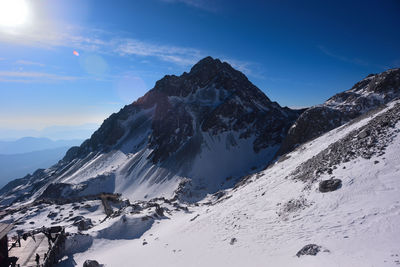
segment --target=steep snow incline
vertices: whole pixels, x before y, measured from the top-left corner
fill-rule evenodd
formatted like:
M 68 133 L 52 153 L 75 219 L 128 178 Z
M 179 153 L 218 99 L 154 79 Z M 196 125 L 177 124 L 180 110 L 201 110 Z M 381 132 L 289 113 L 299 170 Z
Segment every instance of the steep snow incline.
M 210 196 L 199 205 L 190 207 L 188 212 L 173 213 L 168 220 L 157 221 L 139 239 L 127 240 L 107 240 L 102 238 L 97 227 L 91 234 L 96 237 L 88 250 L 74 255 L 74 259 L 79 266 L 87 259 L 95 259 L 109 266 L 131 266 L 132 262 L 141 266 L 321 266 L 395 266 L 399 264 L 400 216 L 400 138 L 400 101 L 396 101 L 380 111 L 345 125 L 303 145 L 267 169 L 243 181 L 242 185 L 216 196 Z M 356 156 L 349 161 L 336 163 L 330 173 L 315 173 L 308 182 L 296 179 L 296 171 L 300 165 L 324 152 L 328 153 L 334 144 L 350 145 L 342 142 L 352 136 L 357 141 L 359 132 L 390 116 L 396 119 L 395 127 L 388 126 L 378 129 L 380 134 L 387 136 L 384 150 L 367 158 Z M 330 179 L 334 177 L 342 179 L 342 187 L 336 191 L 325 193 L 318 192 L 318 181 Z M 306 244 L 316 244 L 322 247 L 321 252 L 315 256 L 296 257 L 296 253 Z M 119 225 L 116 218 L 112 226 Z M 375 148 L 366 146 L 366 150 Z

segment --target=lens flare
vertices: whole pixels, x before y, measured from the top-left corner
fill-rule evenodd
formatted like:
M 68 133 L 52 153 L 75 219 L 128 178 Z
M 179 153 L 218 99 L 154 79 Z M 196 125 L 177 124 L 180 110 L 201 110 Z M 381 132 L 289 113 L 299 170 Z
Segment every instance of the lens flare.
M 78 52 L 74 50 L 73 53 L 75 56 L 79 56 L 79 53 Z

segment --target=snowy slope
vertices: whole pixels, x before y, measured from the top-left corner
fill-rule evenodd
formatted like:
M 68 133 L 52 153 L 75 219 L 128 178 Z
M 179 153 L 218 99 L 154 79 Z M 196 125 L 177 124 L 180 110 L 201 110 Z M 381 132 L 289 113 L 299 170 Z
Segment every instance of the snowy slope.
M 191 205 L 187 211 L 174 210 L 149 225 L 147 221 L 138 228 L 136 216 L 128 212 L 121 217 L 112 218 L 88 231 L 93 238 L 89 248 L 69 256 L 63 263 L 71 263 L 71 258 L 79 266 L 87 259 L 95 259 L 107 266 L 186 266 L 395 266 L 399 264 L 400 216 L 400 184 L 398 178 L 400 174 L 400 101 L 395 101 L 383 109 L 351 122 L 299 147 L 267 169 L 247 178 L 241 185 L 222 194 L 213 195 L 196 205 Z M 345 160 L 334 161 L 332 172 L 317 172 L 308 180 L 298 178 L 298 172 L 303 170 L 301 166 L 325 153 L 330 153 L 336 145 L 349 146 L 346 140 L 353 140 L 355 146 L 375 153 L 355 155 Z M 318 181 L 339 177 L 343 183 L 341 188 L 334 192 L 322 193 L 318 192 Z M 323 249 L 317 256 L 294 256 L 302 247 L 311 243 L 319 244 Z M 364 146 L 359 133 L 367 129 L 372 137 L 375 129 L 385 144 L 377 142 L 370 146 Z M 124 238 L 124 229 L 138 229 L 139 233 L 132 233 L 133 238 Z M 385 124 L 388 119 L 392 124 Z M 381 124 L 381 128 L 375 126 Z
M 5 222 L 18 221 L 11 235 L 18 230 L 28 231 L 42 226 L 65 225 L 67 232 L 74 233 L 67 239 L 65 256 L 59 266 L 81 266 L 86 259 L 93 259 L 108 266 L 327 266 L 398 266 L 400 259 L 399 241 L 400 237 L 400 184 L 398 178 L 400 174 L 400 100 L 396 100 L 381 108 L 366 114 L 307 143 L 281 158 L 266 169 L 246 177 L 234 187 L 208 196 L 200 202 L 191 204 L 161 198 L 140 202 L 126 202 L 110 203 L 114 213 L 109 216 L 105 214 L 99 200 L 80 200 L 74 203 L 59 204 L 40 202 L 26 209 L 17 207 L 0 221 Z M 333 192 L 321 193 L 318 189 L 319 181 L 337 178 L 342 180 L 342 187 Z M 316 256 L 304 255 L 297 258 L 296 253 L 306 244 L 316 244 L 322 248 Z M 90 227 L 86 230 L 77 228 L 81 220 L 90 220 Z M 115 162 L 119 162 L 118 153 L 113 153 Z

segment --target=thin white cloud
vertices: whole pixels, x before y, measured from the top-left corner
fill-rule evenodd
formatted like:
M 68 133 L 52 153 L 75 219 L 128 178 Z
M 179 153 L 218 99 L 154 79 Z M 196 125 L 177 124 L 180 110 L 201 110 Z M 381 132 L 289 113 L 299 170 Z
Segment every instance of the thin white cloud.
M 194 48 L 154 43 L 132 38 L 121 38 L 119 34 L 95 29 L 90 29 L 67 26 L 57 31 L 49 29 L 48 31 L 31 29 L 26 32 L 18 34 L 8 34 L 0 32 L 0 42 L 8 42 L 51 49 L 59 47 L 68 47 L 72 50 L 84 51 L 102 54 L 107 54 L 123 56 L 127 57 L 134 56 L 140 57 L 144 60 L 151 57 L 173 64 L 183 66 L 191 66 L 210 53 Z M 256 64 L 248 62 L 222 57 L 226 61 L 247 75 L 256 77 L 261 75 L 257 74 L 259 71 L 254 70 Z M 36 64 L 36 62 L 20 61 L 18 62 L 25 65 L 32 64 Z
M 25 60 L 17 60 L 15 63 L 19 65 L 23 65 L 34 66 L 44 67 L 46 65 L 38 62 L 36 62 Z
M 321 45 L 318 45 L 317 48 L 324 54 L 328 56 L 337 60 L 353 64 L 361 66 L 372 66 L 383 69 L 388 69 L 389 67 L 370 63 L 358 58 L 351 58 L 334 53 L 332 51 Z
M 28 72 L 8 71 L 0 71 L 0 81 L 3 82 L 17 82 L 28 83 L 38 81 L 38 82 L 42 82 L 49 81 L 47 82 L 58 81 L 73 81 L 78 79 L 78 77 L 61 75 L 54 74 L 42 72 Z
M 214 0 L 161 0 L 162 2 L 171 3 L 182 3 L 189 6 L 200 9 L 208 11 L 215 12 L 217 11 L 216 1 Z
M 151 56 L 167 62 L 170 62 L 181 65 L 191 65 L 195 63 L 203 57 L 205 56 L 201 51 L 193 48 L 189 48 L 174 46 L 162 45 L 158 45 L 154 44 L 133 39 L 121 39 L 117 40 L 114 40 L 113 43 L 117 43 L 116 47 L 114 51 L 119 54 L 123 56 L 127 55 L 146 56 Z

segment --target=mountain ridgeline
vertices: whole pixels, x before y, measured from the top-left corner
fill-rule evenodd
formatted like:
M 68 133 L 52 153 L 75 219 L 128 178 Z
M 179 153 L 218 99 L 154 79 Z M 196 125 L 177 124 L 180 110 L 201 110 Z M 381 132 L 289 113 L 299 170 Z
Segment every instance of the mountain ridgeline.
M 244 74 L 234 69 L 227 63 L 210 57 L 206 57 L 193 66 L 189 73 L 184 73 L 180 76 L 168 75 L 156 82 L 155 87 L 135 102 L 122 108 L 119 112 L 111 115 L 92 136 L 78 147 L 71 148 L 62 160 L 50 168 L 37 171 L 32 175 L 13 181 L 0 190 L 0 205 L 7 205 L 20 201 L 57 197 L 68 198 L 96 194 L 101 192 L 120 193 L 129 199 L 140 200 L 160 197 L 171 198 L 192 202 L 203 198 L 208 194 L 234 186 L 242 177 L 263 169 L 277 156 L 291 151 L 298 145 L 318 136 L 394 99 L 400 95 L 399 69 L 393 69 L 377 75 L 371 75 L 355 85 L 352 89 L 336 95 L 321 105 L 304 110 L 293 110 L 273 102 L 260 90 L 249 81 Z
M 377 74 L 370 74 L 364 79 L 357 83 L 349 90 L 336 94 L 320 105 L 315 106 L 308 109 L 297 119 L 295 123 L 290 129 L 278 153 L 280 155 L 290 152 L 297 146 L 333 129 L 378 107 L 388 103 L 396 98 L 400 97 L 400 69 L 393 69 Z

